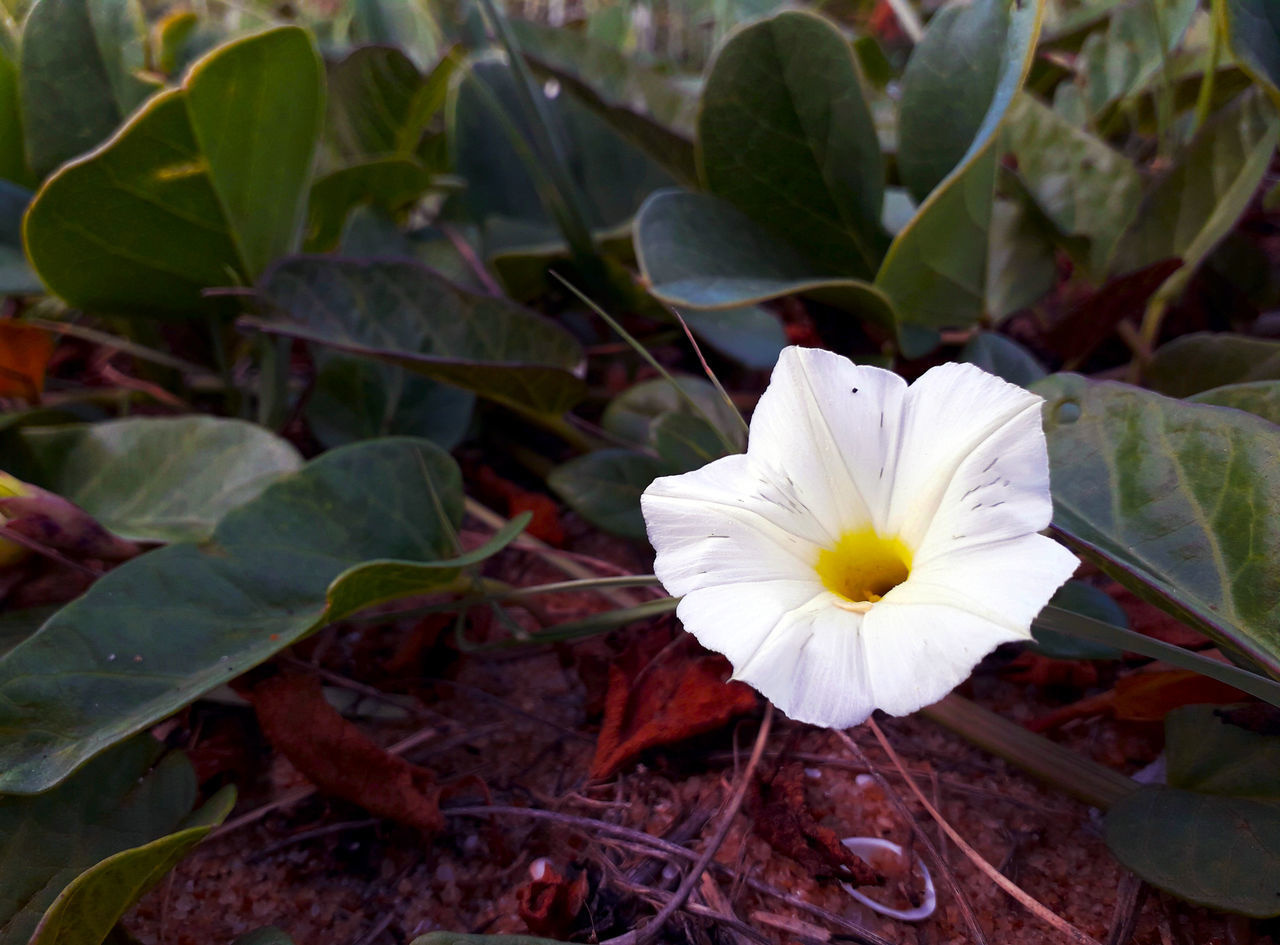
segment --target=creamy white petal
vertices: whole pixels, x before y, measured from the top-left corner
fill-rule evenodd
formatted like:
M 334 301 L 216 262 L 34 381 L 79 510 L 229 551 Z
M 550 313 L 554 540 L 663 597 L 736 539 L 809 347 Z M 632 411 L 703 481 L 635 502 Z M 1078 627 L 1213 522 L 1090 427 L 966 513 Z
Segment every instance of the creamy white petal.
M 916 559 L 922 563 L 937 555 L 948 555 L 967 545 L 995 542 L 1038 532 L 1049 525 L 1052 515 L 1048 459 L 1039 406 L 1035 404 L 1011 419 L 975 447 L 956 469 L 938 507 L 916 546 Z
M 786 615 L 752 656 L 735 667 L 734 677 L 753 685 L 780 710 L 797 721 L 843 729 L 862 722 L 875 708 L 861 629 L 865 617 L 836 608 L 831 593 L 825 593 Z
M 951 363 L 931 369 L 913 383 L 906 394 L 896 470 L 893 478 L 887 532 L 898 536 L 911 547 L 918 549 L 958 470 L 971 458 L 976 449 L 1018 416 L 1026 413 L 1038 423 L 1041 398 L 970 365 Z M 1043 451 L 1043 433 L 1034 434 Z M 1045 477 L 1047 495 L 1047 463 Z
M 770 481 L 757 474 L 747 455 L 724 457 L 692 473 L 656 479 L 642 494 L 641 503 L 649 539 L 656 552 L 655 572 L 669 593 L 677 597 L 705 587 L 782 578 L 816 580 L 813 566 L 826 537 L 820 524 L 793 498 L 779 492 Z
M 820 595 L 828 593 L 815 580 L 771 580 L 723 585 L 696 590 L 681 599 L 676 613 L 687 630 L 695 636 L 704 647 L 724 654 L 735 667 L 746 663 L 792 612 L 803 608 Z
M 1079 562 L 1074 554 L 1050 538 L 1036 533 L 1009 540 L 961 547 L 945 555 L 936 555 L 914 567 L 908 580 L 891 591 L 876 608 L 918 604 L 951 606 L 1026 636 L 1032 620 L 1045 606 L 1053 594 L 1075 571 Z
M 893 372 L 854 364 L 847 359 L 823 350 L 791 347 L 784 350 L 752 417 L 748 454 L 773 471 L 774 479 L 794 483 L 796 495 L 817 519 L 829 525 L 834 539 L 844 532 L 872 524 L 878 529 L 885 523 L 897 449 L 898 428 L 895 420 L 901 412 L 907 384 Z
M 872 704 L 892 715 L 906 715 L 939 700 L 967 677 L 984 655 L 1002 643 L 1025 639 L 1025 635 L 954 607 L 928 604 L 892 605 L 887 597 L 866 614 L 862 623 L 863 642 Z

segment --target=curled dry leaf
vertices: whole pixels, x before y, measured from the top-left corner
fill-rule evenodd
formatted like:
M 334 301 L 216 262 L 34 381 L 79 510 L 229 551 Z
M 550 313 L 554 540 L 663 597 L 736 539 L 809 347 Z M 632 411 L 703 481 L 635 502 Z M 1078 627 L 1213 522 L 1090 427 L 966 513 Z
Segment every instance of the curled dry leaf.
M 796 861 L 804 871 L 817 878 L 832 878 L 857 886 L 883 884 L 884 878 L 877 870 L 844 847 L 835 831 L 819 823 L 809 806 L 805 793 L 803 767 L 798 764 L 788 764 L 781 767 L 771 780 L 758 780 L 748 808 L 754 819 L 754 830 L 776 851 Z
M 586 901 L 589 887 L 586 873 L 579 873 L 571 879 L 546 859 L 538 859 L 530 867 L 530 881 L 517 889 L 516 896 L 519 914 L 532 934 L 559 937 L 567 934 L 573 929 L 575 920 Z
M 246 694 L 253 705 L 265 736 L 291 763 L 321 791 L 363 807 L 372 814 L 433 833 L 445 825 L 439 809 L 439 792 L 433 773 L 386 752 L 345 719 L 325 700 L 318 678 L 299 674 L 280 674 L 258 683 Z
M 108 562 L 120 562 L 136 556 L 141 551 L 137 544 L 115 536 L 77 505 L 62 497 L 24 482 L 23 494 L 0 497 L 0 517 L 6 533 L 29 541 L 78 561 L 91 559 Z
M 646 749 L 674 743 L 719 728 L 738 715 L 753 711 L 758 704 L 754 690 L 742 683 L 728 680 L 730 665 L 721 655 L 701 652 L 690 658 L 670 658 L 665 651 L 633 676 L 614 664 L 609 669 L 609 684 L 603 722 L 591 768 L 591 778 L 607 778 Z
M 1134 722 L 1161 722 L 1170 711 L 1181 706 L 1196 704 L 1231 704 L 1245 702 L 1249 697 L 1233 687 L 1195 672 L 1184 670 L 1172 670 L 1135 673 L 1118 679 L 1114 688 L 1098 695 L 1083 699 L 1026 723 L 1031 731 L 1042 732 L 1059 727 L 1072 719 L 1100 715 L 1110 715 L 1119 721 Z

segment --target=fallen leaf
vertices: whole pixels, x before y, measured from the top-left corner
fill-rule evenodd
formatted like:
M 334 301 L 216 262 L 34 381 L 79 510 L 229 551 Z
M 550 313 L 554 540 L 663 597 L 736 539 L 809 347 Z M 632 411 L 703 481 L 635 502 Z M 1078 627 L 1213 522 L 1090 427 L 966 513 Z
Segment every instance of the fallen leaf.
M 22 483 L 24 493 L 0 496 L 0 521 L 7 536 L 28 545 L 32 543 L 59 553 L 75 561 L 92 560 L 121 562 L 137 555 L 141 549 L 133 542 L 115 536 L 77 505 L 62 497 L 27 483 Z
M 11 319 L 2 319 L 0 323 L 0 396 L 21 398 L 29 402 L 38 402 L 44 387 L 47 366 L 55 346 L 55 336 L 48 331 Z
M 1076 718 L 1105 715 L 1127 722 L 1161 722 L 1170 711 L 1181 706 L 1196 704 L 1232 704 L 1248 701 L 1250 697 L 1236 689 L 1218 681 L 1189 670 L 1172 670 L 1135 673 L 1119 678 L 1114 687 L 1108 691 L 1076 702 L 1025 723 L 1031 731 L 1042 732 L 1056 728 Z
M 562 547 L 565 537 L 560 518 L 560 510 L 556 501 L 544 493 L 531 491 L 501 476 L 488 466 L 480 466 L 469 479 L 473 488 L 483 496 L 492 500 L 500 499 L 504 503 L 507 517 L 512 519 L 524 512 L 530 512 L 532 517 L 524 532 L 555 547 Z
M 754 691 L 742 682 L 727 681 L 731 668 L 724 656 L 703 652 L 690 658 L 664 650 L 636 674 L 629 674 L 617 665 L 610 666 L 603 722 L 591 768 L 591 778 L 607 778 L 645 750 L 679 741 L 717 729 L 738 715 L 753 711 L 758 703 Z
M 345 719 L 325 700 L 318 677 L 284 672 L 261 681 L 245 694 L 252 703 L 265 736 L 280 753 L 322 792 L 358 805 L 373 814 L 433 833 L 445 825 L 438 805 L 440 792 L 433 773 L 386 752 Z
M 748 809 L 754 818 L 754 829 L 774 850 L 796 861 L 805 872 L 817 878 L 832 878 L 858 886 L 883 884 L 885 878 L 866 862 L 844 847 L 835 831 L 819 823 L 810 809 L 805 793 L 803 766 L 794 763 L 782 766 L 771 780 L 757 779 L 755 795 L 750 796 Z
M 586 901 L 588 890 L 588 879 L 585 872 L 579 873 L 571 880 L 544 857 L 530 865 L 530 881 L 516 890 L 518 911 L 529 931 L 536 935 L 555 936 L 567 935 L 573 930 L 576 918 Z
M 1058 686 L 1085 689 L 1098 684 L 1098 669 L 1091 660 L 1065 660 L 1052 658 L 1024 649 L 1001 673 L 1011 681 L 1045 687 Z

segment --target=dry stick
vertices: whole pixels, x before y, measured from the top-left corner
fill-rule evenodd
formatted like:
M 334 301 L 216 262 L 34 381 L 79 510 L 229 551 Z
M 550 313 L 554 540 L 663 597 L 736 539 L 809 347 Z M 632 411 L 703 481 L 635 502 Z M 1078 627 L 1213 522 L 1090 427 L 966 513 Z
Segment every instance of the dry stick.
M 1144 882 L 1134 874 L 1126 870 L 1121 877 L 1117 894 L 1115 917 L 1112 928 L 1105 945 L 1128 945 L 1135 931 L 1148 888 Z
M 874 719 L 868 719 L 867 724 L 909 788 L 928 813 L 974 864 L 1002 889 L 1034 915 L 1078 945 L 1101 945 L 1097 941 L 1049 909 L 1002 874 L 961 837 L 924 795 L 906 770 L 899 757 Z
M 830 730 L 843 741 L 846 747 L 868 770 L 897 811 L 899 816 L 910 828 L 915 838 L 935 863 L 942 878 L 950 889 L 960 909 L 974 941 L 979 945 L 987 945 L 985 937 L 972 906 L 960 886 L 949 865 L 932 843 L 928 835 L 906 808 L 901 800 L 885 779 L 870 763 L 862 749 L 842 730 Z M 906 771 L 900 767 L 899 772 Z
M 527 534 L 521 534 L 512 544 L 531 551 L 569 577 L 581 579 L 591 579 L 599 576 L 566 553 L 558 551 L 535 537 Z M 497 531 L 508 523 L 503 517 L 468 496 L 465 500 L 466 511 Z M 599 588 L 598 592 L 620 608 L 634 607 L 639 601 L 626 592 L 611 588 Z
M 632 931 L 608 940 L 602 945 L 643 945 L 654 940 L 661 932 L 667 921 L 682 907 L 723 843 L 751 784 L 764 749 L 771 726 L 774 712 L 771 702 L 767 704 L 751 756 L 735 791 L 726 809 L 721 822 L 706 848 L 668 902 L 643 929 Z

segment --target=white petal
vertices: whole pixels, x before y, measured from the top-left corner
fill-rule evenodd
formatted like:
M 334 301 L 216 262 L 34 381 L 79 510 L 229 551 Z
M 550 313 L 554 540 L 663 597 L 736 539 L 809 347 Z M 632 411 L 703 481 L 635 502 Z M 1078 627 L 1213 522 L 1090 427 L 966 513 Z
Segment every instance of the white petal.
M 860 365 L 825 350 L 791 347 L 783 350 L 768 386 L 752 416 L 748 454 L 774 471 L 774 478 L 794 483 L 796 495 L 816 518 L 828 524 L 834 539 L 844 532 L 873 524 L 879 531 L 886 517 L 898 431 L 896 422 L 906 390 L 905 382 L 893 372 Z
M 807 581 L 793 580 L 776 580 L 724 585 L 696 590 L 683 597 L 678 606 L 677 614 L 686 629 L 704 646 L 725 655 L 736 668 L 743 665 L 755 654 L 789 614 L 804 607 L 816 597 L 827 593 L 815 579 Z
M 865 617 L 834 607 L 834 596 L 825 592 L 785 616 L 748 660 L 735 666 L 735 678 L 748 682 L 774 703 L 776 707 L 795 720 L 828 727 L 846 728 L 863 722 L 875 708 L 861 630 Z
M 935 604 L 955 607 L 1027 637 L 1032 620 L 1048 602 L 1052 595 L 1074 572 L 1079 563 L 1075 555 L 1050 538 L 1037 534 L 1030 534 L 1016 539 L 958 548 L 915 565 L 908 580 L 892 590 L 876 608 L 916 604 Z
M 873 705 L 893 715 L 907 715 L 942 698 L 969 675 L 984 655 L 1002 643 L 1023 639 L 1024 635 L 954 607 L 928 604 L 889 605 L 887 597 L 864 616 L 862 625 L 868 677 Z
M 649 539 L 656 552 L 655 572 L 669 593 L 677 597 L 705 587 L 786 578 L 816 581 L 814 566 L 821 548 L 828 540 L 822 528 L 795 499 L 780 492 L 771 481 L 759 475 L 746 455 L 727 456 L 691 473 L 656 479 L 643 493 L 641 503 Z
M 1042 492 L 1047 502 L 1047 458 L 1041 476 L 1034 475 L 1034 454 L 1044 456 L 1044 436 L 1039 430 L 1039 409 L 1042 399 L 970 365 L 953 363 L 933 368 L 912 384 L 907 393 L 887 530 L 918 550 L 961 467 L 976 473 L 985 472 L 990 481 L 1003 469 L 1000 479 L 1015 482 L 1028 493 Z M 985 448 L 985 443 L 1018 417 L 1034 418 L 1035 432 L 1025 423 L 1014 424 L 1016 433 L 1033 439 L 1029 445 L 1012 434 L 999 439 L 998 448 L 1018 447 L 1018 454 L 1005 470 L 1004 459 L 996 449 L 987 449 L 980 463 L 973 463 L 975 451 Z M 1017 478 L 1031 471 L 1034 482 L 1023 486 Z M 974 484 L 966 479 L 965 489 Z M 994 460 L 996 465 L 984 470 Z

